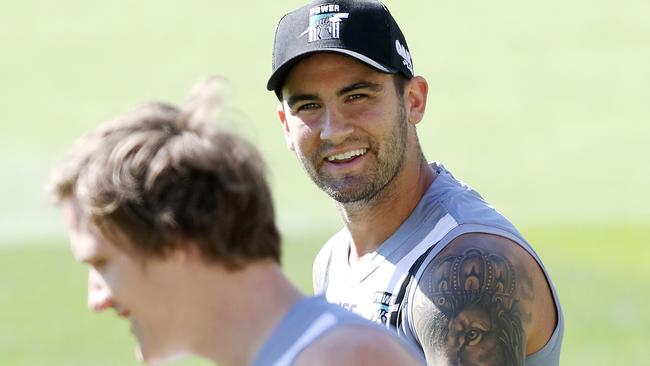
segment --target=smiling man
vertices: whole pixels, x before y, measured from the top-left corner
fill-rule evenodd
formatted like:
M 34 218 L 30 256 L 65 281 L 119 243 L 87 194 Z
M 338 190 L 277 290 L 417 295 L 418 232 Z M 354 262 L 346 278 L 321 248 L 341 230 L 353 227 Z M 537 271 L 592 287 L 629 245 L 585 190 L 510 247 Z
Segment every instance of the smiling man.
M 335 201 L 345 226 L 325 244 L 314 263 L 315 293 L 324 294 L 328 300 L 393 329 L 420 349 L 430 365 L 558 365 L 564 322 L 558 299 L 549 276 L 540 259 L 513 224 L 482 199 L 476 191 L 458 180 L 439 162 L 428 163 L 421 150 L 416 127 L 423 119 L 427 102 L 428 85 L 424 77 L 414 75 L 413 62 L 404 35 L 386 7 L 379 2 L 369 0 L 321 1 L 312 2 L 284 16 L 278 24 L 273 52 L 272 73 L 266 88 L 275 92 L 281 103 L 277 110 L 288 148 L 293 151 L 312 180 Z
M 418 353 L 385 329 L 327 302 L 321 297 L 305 297 L 289 282 L 280 269 L 280 243 L 270 192 L 265 179 L 264 165 L 256 149 L 240 138 L 214 127 L 203 119 L 211 114 L 209 104 L 218 99 L 212 91 L 220 83 L 210 80 L 200 86 L 183 110 L 164 103 L 149 103 L 99 127 L 79 141 L 69 158 L 54 171 L 51 184 L 56 199 L 62 204 L 70 234 L 71 249 L 76 260 L 88 266 L 88 302 L 91 309 L 98 311 L 112 308 L 121 317 L 128 319 L 137 341 L 140 358 L 148 364 L 159 364 L 188 355 L 195 355 L 222 365 L 423 365 Z

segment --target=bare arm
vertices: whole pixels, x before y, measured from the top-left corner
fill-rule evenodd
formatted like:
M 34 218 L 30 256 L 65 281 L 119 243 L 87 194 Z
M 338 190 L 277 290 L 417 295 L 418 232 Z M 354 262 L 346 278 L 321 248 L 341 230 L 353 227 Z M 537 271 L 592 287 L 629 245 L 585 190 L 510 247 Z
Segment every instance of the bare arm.
M 485 234 L 465 234 L 452 241 L 426 268 L 417 286 L 412 305 L 412 312 L 415 330 L 426 355 L 428 365 L 523 365 L 527 355 L 542 347 L 550 337 L 555 323 L 554 318 L 548 319 L 549 311 L 554 315 L 555 309 L 545 277 L 533 257 L 515 243 L 502 237 Z

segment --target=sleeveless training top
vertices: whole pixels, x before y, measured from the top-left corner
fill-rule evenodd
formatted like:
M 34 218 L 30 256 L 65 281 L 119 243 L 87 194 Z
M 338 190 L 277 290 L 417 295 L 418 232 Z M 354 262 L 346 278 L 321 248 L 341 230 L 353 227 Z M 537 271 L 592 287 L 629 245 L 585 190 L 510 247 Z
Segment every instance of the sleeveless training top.
M 371 255 L 365 257 L 354 268 L 350 268 L 348 260 L 350 241 L 350 235 L 346 227 L 334 235 L 320 251 L 314 263 L 314 289 L 316 294 L 324 294 L 327 300 L 340 305 L 366 318 L 393 328 L 422 352 L 422 348 L 414 331 L 409 303 L 413 297 L 415 287 L 410 283 L 417 283 L 428 263 L 455 238 L 466 233 L 485 233 L 503 236 L 517 243 L 531 254 L 540 265 L 551 288 L 557 311 L 558 321 L 551 338 L 541 350 L 526 357 L 525 364 L 529 366 L 545 366 L 558 365 L 564 325 L 564 319 L 555 289 L 542 262 L 532 248 L 510 222 L 494 208 L 484 201 L 478 193 L 465 184 L 457 180 L 441 164 L 437 163 L 438 175 L 406 221 Z
M 253 366 L 292 366 L 297 356 L 307 347 L 329 332 L 343 326 L 359 325 L 374 328 L 384 332 L 390 336 L 394 335 L 373 323 L 336 305 L 329 303 L 321 296 L 303 298 L 295 304 L 276 326 L 256 356 Z M 416 351 L 410 345 L 403 343 L 405 347 L 416 355 Z

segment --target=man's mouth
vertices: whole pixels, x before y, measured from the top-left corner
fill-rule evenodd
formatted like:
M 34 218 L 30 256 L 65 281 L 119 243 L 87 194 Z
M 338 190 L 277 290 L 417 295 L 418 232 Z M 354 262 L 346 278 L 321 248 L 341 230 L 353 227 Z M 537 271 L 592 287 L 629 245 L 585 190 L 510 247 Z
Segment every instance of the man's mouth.
M 342 163 L 350 161 L 356 158 L 365 154 L 369 150 L 365 148 L 353 150 L 333 155 L 327 156 L 326 160 L 333 163 Z

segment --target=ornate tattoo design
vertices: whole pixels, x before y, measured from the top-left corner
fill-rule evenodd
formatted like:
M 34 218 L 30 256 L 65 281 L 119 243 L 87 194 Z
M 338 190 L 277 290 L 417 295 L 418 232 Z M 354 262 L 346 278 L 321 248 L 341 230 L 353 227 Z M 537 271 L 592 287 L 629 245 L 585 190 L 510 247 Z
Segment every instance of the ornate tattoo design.
M 427 308 L 431 309 L 431 303 L 437 310 L 429 314 L 426 324 L 415 325 L 429 330 L 430 338 L 422 341 L 436 351 L 436 358 L 450 365 L 523 365 L 525 354 L 525 336 L 523 331 L 521 306 L 515 295 L 517 290 L 518 280 L 512 264 L 506 257 L 472 248 L 459 255 L 449 255 L 433 261 L 420 285 L 427 297 L 427 305 L 422 301 L 416 302 L 414 311 L 423 311 Z M 423 319 L 426 314 L 420 314 Z

